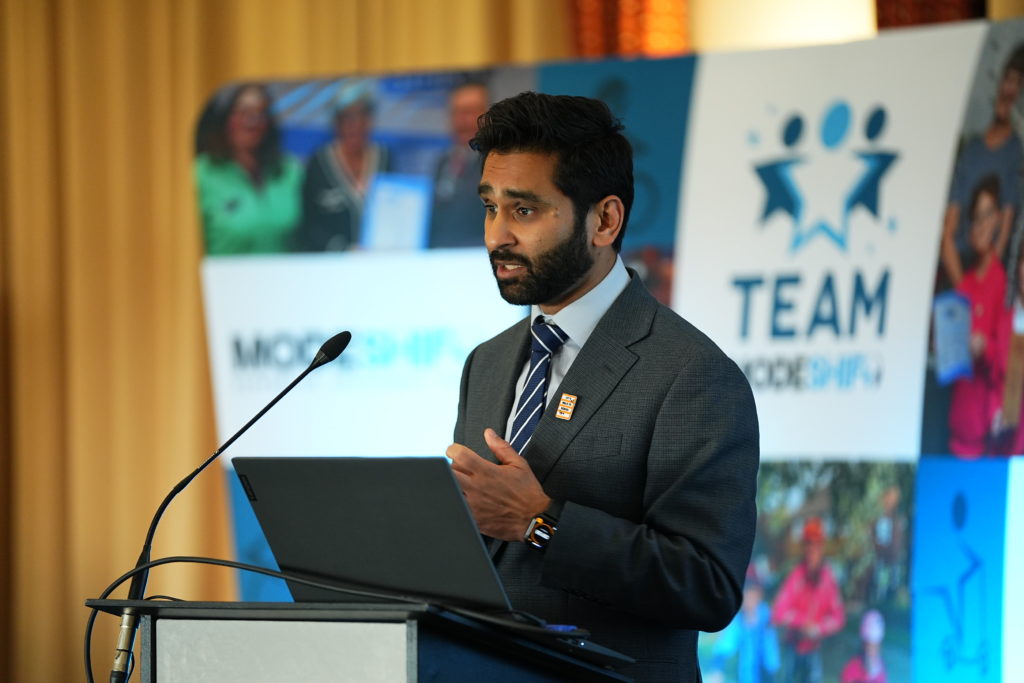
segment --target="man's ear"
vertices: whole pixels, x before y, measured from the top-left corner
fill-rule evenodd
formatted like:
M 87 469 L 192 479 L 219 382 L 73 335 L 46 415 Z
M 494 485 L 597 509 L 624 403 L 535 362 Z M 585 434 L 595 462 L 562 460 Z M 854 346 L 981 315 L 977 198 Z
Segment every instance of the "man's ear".
M 592 214 L 599 220 L 592 240 L 593 245 L 597 247 L 605 247 L 610 246 L 614 243 L 622 228 L 624 216 L 624 207 L 620 198 L 615 195 L 609 195 L 596 203 L 591 210 Z

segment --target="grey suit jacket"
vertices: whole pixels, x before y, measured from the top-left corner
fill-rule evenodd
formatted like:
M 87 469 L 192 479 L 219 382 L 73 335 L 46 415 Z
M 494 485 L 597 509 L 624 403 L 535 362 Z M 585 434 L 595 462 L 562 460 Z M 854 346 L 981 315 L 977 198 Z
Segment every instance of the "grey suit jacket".
M 643 681 L 700 681 L 696 652 L 697 630 L 720 630 L 738 611 L 755 529 L 755 491 L 759 454 L 757 418 L 750 387 L 738 367 L 702 333 L 652 297 L 635 275 L 599 323 L 558 388 L 523 455 L 559 509 L 559 529 L 543 554 L 521 543 L 492 543 L 494 561 L 514 607 L 555 623 L 576 625 L 591 630 L 594 641 L 636 657 L 637 664 L 624 671 Z M 529 320 L 524 320 L 476 348 L 465 362 L 454 439 L 490 460 L 495 459 L 482 438 L 485 427 L 503 433 L 512 404 L 516 379 L 527 357 Z M 563 392 L 579 397 L 570 421 L 555 419 L 554 411 Z

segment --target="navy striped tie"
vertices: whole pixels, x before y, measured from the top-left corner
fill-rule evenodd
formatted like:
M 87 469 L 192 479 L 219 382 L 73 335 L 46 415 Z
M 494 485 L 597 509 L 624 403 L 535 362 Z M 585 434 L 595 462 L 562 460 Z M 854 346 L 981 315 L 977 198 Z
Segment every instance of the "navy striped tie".
M 556 325 L 544 322 L 542 317 L 538 315 L 531 329 L 531 361 L 526 381 L 514 417 L 509 442 L 515 451 L 521 453 L 529 442 L 544 411 L 551 357 L 568 340 L 568 335 Z

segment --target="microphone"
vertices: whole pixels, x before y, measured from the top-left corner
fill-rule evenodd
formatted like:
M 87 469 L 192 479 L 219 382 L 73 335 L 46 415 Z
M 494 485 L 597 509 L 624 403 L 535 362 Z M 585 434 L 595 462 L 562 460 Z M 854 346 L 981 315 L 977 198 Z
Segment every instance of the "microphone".
M 344 350 L 351 340 L 351 332 L 345 331 L 335 335 L 326 341 L 318 351 L 307 372 L 329 363 L 336 359 Z
M 151 548 L 156 528 L 167 506 L 193 479 L 205 469 L 279 401 L 312 371 L 335 360 L 349 344 L 352 334 L 348 331 L 342 331 L 324 342 L 308 367 L 301 372 L 292 382 L 190 474 L 180 481 L 163 500 L 151 521 L 136 568 L 149 563 Z M 123 683 L 126 679 L 138 624 L 138 616 L 133 607 L 126 607 L 123 612 L 115 652 L 114 662 L 110 675 L 110 683 Z M 148 578 L 148 569 L 133 576 L 127 600 L 142 600 Z

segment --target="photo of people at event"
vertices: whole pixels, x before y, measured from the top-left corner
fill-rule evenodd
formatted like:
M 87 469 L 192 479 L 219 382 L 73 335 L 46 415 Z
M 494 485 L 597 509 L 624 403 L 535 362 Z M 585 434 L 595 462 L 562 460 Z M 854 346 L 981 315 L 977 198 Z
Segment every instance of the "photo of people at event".
M 814 683 L 837 680 L 843 683 L 879 683 L 909 679 L 910 601 L 909 577 L 910 535 L 915 468 L 911 464 L 791 461 L 763 463 L 759 474 L 757 539 L 746 575 L 741 610 L 725 630 L 716 634 L 702 634 L 700 655 L 706 681 L 713 683 Z
M 922 432 L 922 454 L 950 453 L 968 459 L 1024 453 L 1024 432 L 1021 428 L 1021 406 L 1024 393 L 1024 311 L 1022 296 L 1021 250 L 1024 245 L 1024 221 L 1020 211 L 1022 173 L 1024 169 L 1024 112 L 1021 95 L 1024 80 L 1024 44 L 994 30 L 986 45 L 976 73 L 973 93 L 965 117 L 942 223 Z
M 214 94 L 198 124 L 194 174 L 207 257 L 302 253 L 332 253 L 382 250 L 482 248 L 484 209 L 477 192 L 481 172 L 479 154 L 469 146 L 480 116 L 498 99 L 535 87 L 535 69 L 513 68 L 382 77 L 355 76 L 325 80 L 231 84 Z M 664 130 L 678 128 L 672 108 L 647 107 L 646 91 L 639 87 L 677 65 L 664 63 L 616 65 L 613 74 L 594 73 L 584 80 L 569 78 L 584 95 L 607 99 L 617 118 L 638 122 L 628 135 L 635 154 L 637 188 L 643 199 L 638 225 L 649 232 L 627 240 L 622 257 L 660 302 L 669 304 L 674 270 L 672 252 L 677 206 L 668 199 L 677 188 L 679 171 L 664 173 L 667 156 L 675 166 L 682 151 L 682 132 L 667 136 Z M 555 78 L 568 78 L 555 66 Z
M 484 72 L 451 72 L 418 77 L 365 78 L 351 77 L 325 81 L 244 83 L 224 87 L 211 99 L 198 125 L 194 176 L 207 256 L 357 251 L 381 244 L 376 232 L 402 230 L 425 232 L 397 242 L 425 248 L 482 247 L 483 208 L 476 191 L 480 172 L 478 154 L 468 146 L 477 129 L 477 119 L 492 104 L 496 89 L 500 95 L 515 89 L 522 78 L 511 69 Z M 388 226 L 383 226 L 368 204 L 378 195 L 394 205 L 410 199 L 427 214 L 408 217 L 409 225 L 393 225 L 395 213 L 387 212 Z M 374 187 L 387 186 L 389 193 L 374 195 Z

